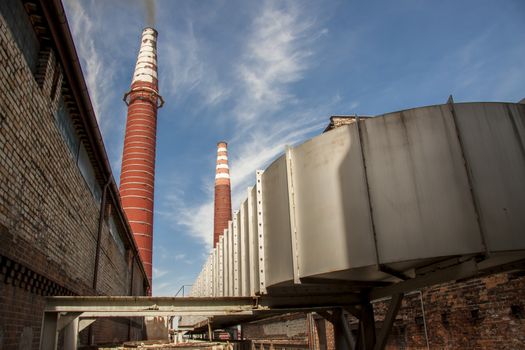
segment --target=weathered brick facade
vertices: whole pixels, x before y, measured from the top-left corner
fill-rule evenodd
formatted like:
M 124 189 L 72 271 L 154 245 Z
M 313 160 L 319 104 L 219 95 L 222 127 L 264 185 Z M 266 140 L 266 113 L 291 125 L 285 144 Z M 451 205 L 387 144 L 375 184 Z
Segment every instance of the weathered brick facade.
M 77 83 L 67 75 L 52 38 L 41 39 L 35 69 L 31 69 L 16 37 L 9 24 L 15 21 L 28 21 L 30 11 L 38 11 L 39 7 L 19 0 L 5 0 L 0 16 L 0 278 L 0 349 L 38 349 L 41 322 L 45 296 L 56 295 L 143 295 L 148 284 L 125 217 L 119 217 L 120 203 L 116 186 L 106 186 L 101 180 L 110 175 L 109 167 L 105 169 L 96 159 L 101 149 L 87 136 L 91 132 L 82 121 L 86 116 L 77 111 L 78 97 L 71 93 L 72 85 Z M 128 320 L 113 321 L 101 320 L 94 323 L 91 333 L 96 342 L 110 342 L 116 339 L 127 340 L 129 335 L 137 337 L 142 330 Z M 4 18 L 11 7 L 28 18 Z M 87 342 L 87 330 L 80 338 Z M 61 130 L 64 125 L 72 128 Z
M 525 273 L 521 271 L 497 274 L 482 278 L 477 278 L 458 283 L 447 283 L 423 289 L 421 295 L 417 293 L 406 296 L 394 325 L 388 344 L 388 349 L 415 349 L 426 348 L 426 337 L 431 349 L 525 349 L 525 316 L 524 312 L 525 298 Z M 381 320 L 385 310 L 386 302 L 373 305 L 377 321 Z M 425 324 L 427 332 L 425 337 Z
M 264 339 L 267 340 L 283 339 L 301 341 L 306 343 L 307 333 L 307 319 L 305 314 L 286 314 L 288 315 L 277 316 L 265 319 L 244 325 L 242 329 L 243 337 L 247 339 L 256 340 Z

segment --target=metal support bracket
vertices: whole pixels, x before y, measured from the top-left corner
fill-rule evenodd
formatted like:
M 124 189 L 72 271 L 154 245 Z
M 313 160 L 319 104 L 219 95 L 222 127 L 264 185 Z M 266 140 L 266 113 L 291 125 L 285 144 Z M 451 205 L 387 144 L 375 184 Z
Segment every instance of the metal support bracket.
M 393 285 L 385 287 L 372 289 L 369 295 L 370 300 L 374 300 L 389 296 L 414 290 L 424 287 L 448 281 L 470 277 L 476 275 L 478 271 L 478 267 L 475 260 L 471 259 L 460 264 L 426 275 L 418 277 Z
M 381 350 L 385 348 L 387 341 L 397 314 L 401 305 L 403 297 L 403 293 L 398 293 L 393 296 L 390 303 L 387 313 L 383 321 L 382 326 L 376 339 L 376 344 L 375 342 L 374 350 Z
M 359 330 L 358 337 L 356 343 L 356 350 L 373 350 L 376 342 L 375 325 L 375 321 L 374 316 L 373 309 L 372 305 L 368 302 L 361 304 L 361 313 L 359 319 Z

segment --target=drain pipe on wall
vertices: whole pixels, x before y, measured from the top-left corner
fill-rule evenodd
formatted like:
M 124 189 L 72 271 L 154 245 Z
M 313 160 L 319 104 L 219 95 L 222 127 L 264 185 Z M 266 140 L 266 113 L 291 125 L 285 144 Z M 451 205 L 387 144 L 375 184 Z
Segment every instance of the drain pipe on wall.
M 100 210 L 99 215 L 99 219 L 97 233 L 96 250 L 95 254 L 94 271 L 92 286 L 95 294 L 98 294 L 97 291 L 98 274 L 101 243 L 101 238 L 106 206 L 107 198 L 107 194 L 108 188 L 112 181 L 114 177 L 110 176 L 103 188 Z M 94 338 L 93 329 L 91 324 L 88 329 L 88 341 L 90 345 L 94 345 Z
M 427 350 L 430 350 L 429 343 L 427 327 L 426 320 L 424 304 L 422 294 L 423 293 L 419 290 L 418 290 L 413 293 L 419 293 L 420 301 L 421 308 L 422 312 L 423 321 L 425 338 L 427 347 Z

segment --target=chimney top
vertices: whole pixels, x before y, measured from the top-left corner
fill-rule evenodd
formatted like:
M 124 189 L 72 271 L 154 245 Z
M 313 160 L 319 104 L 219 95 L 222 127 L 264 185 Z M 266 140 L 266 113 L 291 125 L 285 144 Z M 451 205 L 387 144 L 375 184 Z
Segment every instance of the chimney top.
M 151 31 L 156 36 L 158 36 L 158 32 L 155 28 L 151 27 L 148 26 L 143 29 L 142 34 L 143 35 Z
M 158 79 L 157 76 L 157 31 L 151 27 L 147 27 L 142 31 L 141 43 L 133 76 L 132 81 L 132 87 L 137 82 L 149 83 L 155 86 L 155 90 L 157 90 Z

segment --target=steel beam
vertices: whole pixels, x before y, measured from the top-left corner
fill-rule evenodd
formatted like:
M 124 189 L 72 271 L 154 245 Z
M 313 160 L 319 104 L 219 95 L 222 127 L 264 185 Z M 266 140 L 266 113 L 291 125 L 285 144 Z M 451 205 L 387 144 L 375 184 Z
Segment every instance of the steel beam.
M 390 302 L 388 311 L 383 321 L 383 323 L 379 333 L 377 337 L 375 347 L 374 345 L 374 350 L 382 350 L 385 348 L 388 337 L 390 333 L 397 314 L 402 302 L 403 294 L 399 293 L 394 295 L 393 296 Z
M 345 329 L 343 325 L 343 321 L 344 317 L 342 313 L 341 309 L 334 309 L 331 314 L 331 319 L 327 319 L 332 323 L 334 335 L 335 350 L 345 350 L 349 348 L 350 344 L 346 338 Z
M 352 334 L 347 320 L 343 311 L 340 314 L 340 321 L 342 325 L 342 330 L 343 328 L 345 338 L 349 349 L 354 350 L 356 345 L 355 340 Z
M 363 301 L 362 296 L 355 294 L 348 295 L 286 296 L 272 297 L 268 296 L 252 297 L 154 297 L 102 296 L 92 296 L 80 297 L 76 296 L 66 297 L 48 297 L 44 312 L 57 313 L 70 313 L 65 320 L 71 320 L 81 314 L 81 318 L 101 316 L 119 317 L 134 316 L 165 315 L 224 315 L 249 314 L 254 311 L 289 309 L 319 308 L 338 307 L 359 304 Z
M 161 316 L 165 317 L 176 316 L 225 316 L 252 315 L 253 311 L 249 310 L 239 311 L 235 310 L 225 311 L 217 309 L 218 310 L 196 311 L 180 311 L 175 308 L 170 311 L 158 311 L 154 310 L 140 311 L 111 311 L 107 310 L 103 311 L 88 311 L 81 314 L 81 318 L 114 317 L 148 317 Z
M 361 305 L 361 310 L 359 320 L 359 328 L 358 339 L 356 345 L 357 350 L 373 350 L 375 345 L 376 340 L 375 329 L 375 323 L 373 309 L 372 305 L 368 302 Z
M 94 312 L 92 313 L 124 312 L 135 313 L 133 312 L 154 313 L 159 314 L 164 312 L 181 314 L 187 312 L 205 312 L 209 314 L 229 312 L 233 313 L 252 310 L 257 305 L 257 298 L 249 297 L 224 297 L 220 298 L 202 297 L 138 297 L 116 296 L 75 296 L 71 297 L 48 297 L 45 309 L 46 312 Z
M 370 300 L 374 300 L 400 293 L 403 293 L 448 281 L 466 278 L 476 275 L 478 272 L 478 267 L 475 261 L 472 259 L 458 265 L 447 268 L 405 281 L 399 283 L 391 286 L 372 289 L 369 295 Z

